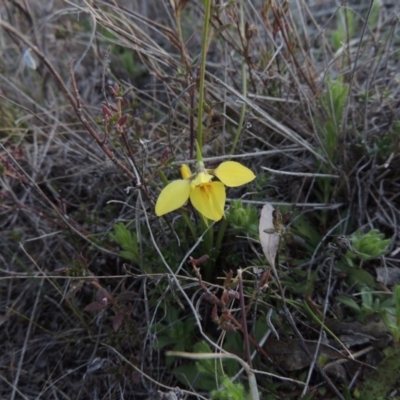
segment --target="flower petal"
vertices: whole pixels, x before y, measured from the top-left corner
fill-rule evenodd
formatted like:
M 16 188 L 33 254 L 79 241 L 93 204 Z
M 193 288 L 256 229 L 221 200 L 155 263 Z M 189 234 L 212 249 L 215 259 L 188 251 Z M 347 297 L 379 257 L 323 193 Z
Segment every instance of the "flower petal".
M 218 221 L 223 217 L 224 213 L 224 208 L 226 199 L 225 186 L 220 182 L 210 182 L 203 185 L 198 186 L 191 190 L 190 195 L 190 199 L 194 207 L 202 214 L 207 218 L 211 220 Z
M 186 164 L 182 164 L 180 170 L 182 178 L 182 179 L 186 179 L 190 178 L 192 174 L 190 169 L 188 165 Z
M 155 210 L 157 216 L 161 216 L 179 208 L 185 204 L 189 197 L 190 191 L 190 181 L 186 179 L 184 180 L 177 180 L 173 181 L 166 186 L 161 192 L 158 198 L 156 203 Z
M 255 175 L 251 170 L 239 163 L 234 161 L 228 161 L 220 164 L 214 171 L 214 175 L 218 177 L 222 183 L 229 187 L 235 187 L 243 185 L 255 179 Z

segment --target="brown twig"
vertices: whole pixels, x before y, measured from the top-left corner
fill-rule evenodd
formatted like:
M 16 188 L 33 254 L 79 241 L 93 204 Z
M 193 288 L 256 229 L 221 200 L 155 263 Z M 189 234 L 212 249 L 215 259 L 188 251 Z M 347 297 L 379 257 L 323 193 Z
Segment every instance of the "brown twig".
M 230 298 L 224 293 L 219 300 L 219 298 L 207 288 L 203 281 L 200 273 L 200 269 L 196 266 L 208 258 L 208 256 L 204 256 L 197 260 L 190 257 L 189 262 L 192 266 L 201 287 L 207 295 L 207 300 L 212 304 L 220 308 L 221 312 L 223 316 L 221 319 L 231 322 L 236 328 L 242 332 L 244 337 L 246 350 L 246 356 L 249 364 L 251 368 L 251 359 L 250 350 L 248 345 L 250 341 L 263 356 L 267 359 L 273 364 L 272 360 L 265 349 L 259 345 L 257 341 L 249 334 L 247 330 L 246 319 L 246 313 L 244 305 L 244 300 L 243 287 L 242 285 L 243 303 L 241 306 L 242 310 L 242 323 L 239 323 L 226 306 L 226 302 L 221 299 Z M 245 326 L 246 332 L 245 334 L 243 328 Z

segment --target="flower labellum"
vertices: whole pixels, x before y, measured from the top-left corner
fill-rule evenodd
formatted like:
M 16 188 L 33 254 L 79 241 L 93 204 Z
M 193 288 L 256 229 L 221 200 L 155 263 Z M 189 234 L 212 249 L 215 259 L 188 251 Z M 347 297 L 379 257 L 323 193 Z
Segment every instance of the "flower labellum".
M 223 162 L 215 170 L 206 170 L 202 161 L 197 161 L 197 172 L 193 175 L 187 165 L 182 165 L 181 170 L 182 179 L 173 181 L 166 186 L 161 192 L 157 200 L 155 211 L 158 217 L 182 207 L 189 198 L 194 208 L 207 218 L 211 220 L 218 221 L 223 217 L 226 198 L 225 186 L 232 187 L 237 187 L 245 184 L 255 179 L 255 176 L 251 170 L 237 162 L 231 161 Z M 216 176 L 219 180 L 213 180 Z

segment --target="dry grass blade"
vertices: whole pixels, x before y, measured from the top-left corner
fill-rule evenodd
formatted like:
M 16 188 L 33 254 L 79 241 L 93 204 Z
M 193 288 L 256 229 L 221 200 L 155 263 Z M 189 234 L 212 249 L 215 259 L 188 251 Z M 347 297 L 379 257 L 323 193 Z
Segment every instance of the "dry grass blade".
M 237 91 L 232 87 L 226 84 L 226 83 L 214 76 L 213 77 L 214 80 L 228 91 L 234 95 L 235 95 L 237 99 L 249 106 L 255 113 L 261 117 L 260 122 L 266 126 L 276 131 L 285 138 L 301 146 L 312 154 L 318 159 L 325 163 L 326 161 L 310 144 L 307 140 L 303 139 L 300 135 L 289 128 L 271 116 L 266 111 L 261 108 L 254 102 L 243 96 Z

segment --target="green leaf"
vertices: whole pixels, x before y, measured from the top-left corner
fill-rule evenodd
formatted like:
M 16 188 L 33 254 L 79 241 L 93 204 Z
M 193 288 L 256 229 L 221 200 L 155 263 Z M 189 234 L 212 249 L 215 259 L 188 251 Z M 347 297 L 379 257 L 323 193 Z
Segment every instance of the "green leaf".
M 368 310 L 372 310 L 373 306 L 373 297 L 371 291 L 368 287 L 363 287 L 361 291 L 362 305 L 362 307 Z
M 245 400 L 250 399 L 249 395 L 245 393 L 243 385 L 239 383 L 235 383 L 230 380 L 226 375 L 222 382 L 222 387 L 216 390 L 211 393 L 211 398 L 214 400 Z
M 187 387 L 192 387 L 196 389 L 203 390 L 208 392 L 214 390 L 216 387 L 216 383 L 215 378 L 207 374 L 200 373 L 196 365 L 194 364 L 184 365 L 178 367 L 173 370 L 174 375 L 178 380 L 180 382 Z
M 304 215 L 296 216 L 296 217 L 292 225 L 292 228 L 294 232 L 304 239 L 305 239 L 306 245 L 311 251 L 317 246 L 321 239 L 321 235 L 318 232 Z
M 214 376 L 217 374 L 217 376 L 222 375 L 222 371 L 220 367 L 219 362 L 214 359 L 203 359 L 196 362 L 197 367 L 199 372 L 200 372 Z M 197 353 L 212 353 L 212 351 L 207 343 L 203 341 L 194 344 L 194 351 Z
M 358 304 L 351 298 L 347 296 L 343 295 L 338 295 L 340 296 L 336 296 L 336 300 L 340 301 L 342 303 L 351 308 L 357 312 L 360 312 L 360 308 Z
M 347 41 L 347 38 L 352 39 L 354 35 L 355 31 L 354 22 L 354 16 L 352 10 L 347 7 L 340 7 L 339 11 L 337 14 L 338 18 L 336 30 L 332 32 L 331 41 L 334 49 L 337 50 Z
M 395 307 L 396 311 L 396 320 L 399 327 L 400 329 L 400 285 L 396 285 L 393 290 Z
M 376 282 L 374 277 L 368 272 L 362 269 L 353 267 L 343 263 L 337 263 L 338 267 L 341 271 L 346 273 L 348 276 L 348 280 L 350 285 L 355 284 L 360 284 L 365 286 L 374 287 L 375 287 Z

